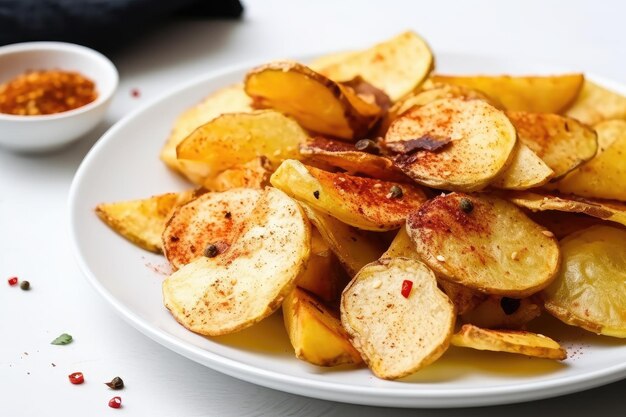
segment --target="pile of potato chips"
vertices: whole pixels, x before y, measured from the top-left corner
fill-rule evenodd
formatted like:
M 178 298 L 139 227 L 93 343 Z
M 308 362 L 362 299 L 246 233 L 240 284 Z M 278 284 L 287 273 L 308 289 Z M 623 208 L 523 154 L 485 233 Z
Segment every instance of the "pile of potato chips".
M 368 49 L 323 57 L 307 65 L 289 61 L 273 62 L 251 69 L 241 84 L 224 87 L 179 117 L 160 155 L 165 164 L 199 188 L 132 201 L 99 204 L 95 211 L 109 226 L 140 247 L 164 254 L 175 272 L 163 281 L 163 301 L 176 320 L 192 331 L 209 336 L 228 334 L 253 325 L 282 307 L 285 327 L 298 358 L 319 366 L 366 363 L 377 377 L 394 379 L 409 375 L 438 359 L 450 345 L 563 360 L 567 352 L 550 337 L 525 331 L 527 323 L 546 312 L 566 323 L 602 335 L 626 338 L 626 98 L 575 74 L 543 76 L 452 76 L 433 73 L 436 64 L 428 44 L 415 33 L 407 32 Z

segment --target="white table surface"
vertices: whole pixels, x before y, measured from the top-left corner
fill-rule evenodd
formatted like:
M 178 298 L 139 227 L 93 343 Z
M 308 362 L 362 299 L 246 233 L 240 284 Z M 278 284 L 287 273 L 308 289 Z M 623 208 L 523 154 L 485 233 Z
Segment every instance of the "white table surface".
M 459 416 L 459 410 L 402 410 L 357 406 L 310 399 L 259 387 L 212 371 L 165 349 L 130 327 L 107 305 L 83 279 L 70 250 L 66 204 L 69 185 L 80 161 L 100 135 L 125 114 L 186 80 L 235 62 L 285 57 L 367 45 L 409 28 L 419 31 L 437 51 L 508 55 L 552 62 L 626 83 L 626 4 L 619 1 L 432 1 L 426 2 L 392 1 L 256 1 L 248 0 L 244 19 L 237 21 L 188 21 L 169 25 L 128 46 L 111 57 L 121 73 L 121 84 L 105 123 L 74 146 L 52 154 L 37 156 L 18 155 L 0 150 L 0 416 L 88 416 L 121 414 L 128 416 L 365 416 L 388 415 Z M 534 414 L 623 416 L 626 379 L 607 386 L 559 398 L 514 405 L 463 410 L 463 416 L 525 416 Z M 117 375 L 123 377 L 128 387 L 119 393 L 123 399 L 123 410 L 108 409 L 107 402 L 115 393 L 101 384 Z M 31 281 L 32 291 L 24 292 L 5 283 L 12 274 Z M 73 334 L 75 342 L 67 346 L 50 346 L 50 341 L 64 331 Z M 88 382 L 80 386 L 69 385 L 66 375 L 80 369 Z M 141 90 L 140 98 L 130 97 L 133 87 Z

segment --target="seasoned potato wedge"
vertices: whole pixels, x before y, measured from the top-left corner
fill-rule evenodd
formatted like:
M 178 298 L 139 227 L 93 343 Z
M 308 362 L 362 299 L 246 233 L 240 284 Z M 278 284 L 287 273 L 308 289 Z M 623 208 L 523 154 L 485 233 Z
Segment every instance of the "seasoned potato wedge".
M 542 193 L 536 193 L 525 191 L 511 192 L 505 195 L 510 201 L 519 206 L 535 211 L 539 211 L 552 210 L 575 213 L 581 213 L 601 219 L 616 222 L 626 226 L 626 203 L 594 199 L 587 199 L 571 195 L 553 195 Z
M 594 157 L 598 148 L 597 135 L 593 129 L 575 120 L 554 114 L 548 114 L 508 111 L 507 115 L 517 130 L 520 141 L 526 145 L 554 171 L 553 181 L 562 177 L 580 165 Z
M 506 109 L 542 113 L 559 113 L 576 100 L 584 82 L 584 76 L 580 74 L 562 74 L 564 75 L 546 76 L 460 76 L 435 75 L 430 78 L 435 82 L 460 85 L 483 92 L 503 104 Z
M 307 140 L 308 134 L 292 119 L 278 112 L 268 110 L 251 113 L 235 113 L 222 115 L 195 130 L 180 143 L 177 148 L 177 155 L 179 160 L 202 162 L 206 169 L 203 174 L 203 182 L 218 175 L 222 171 L 239 166 L 264 155 L 273 166 L 278 166 L 284 159 L 299 158 L 298 146 Z
M 626 165 L 624 157 L 626 153 L 626 120 L 609 120 L 595 125 L 595 129 L 598 135 L 598 152 L 594 158 L 566 176 L 556 184 L 556 188 L 562 192 L 575 194 L 586 197 L 612 199 L 626 201 Z
M 434 150 L 417 150 L 413 153 L 407 153 L 396 156 L 395 163 L 403 172 L 418 183 L 436 188 L 451 190 L 470 191 L 482 189 L 505 169 L 510 160 L 517 140 L 515 129 L 503 112 L 481 100 L 466 100 L 458 98 L 436 100 L 420 107 L 416 107 L 405 113 L 391 124 L 385 136 L 385 143 L 388 147 L 400 143 L 411 144 L 415 141 L 442 142 L 442 148 Z
M 333 140 L 318 136 L 311 139 L 305 144 L 300 146 L 300 152 L 305 158 L 305 162 L 322 163 L 343 169 L 347 173 L 352 175 L 359 174 L 378 179 L 390 181 L 411 181 L 400 170 L 396 168 L 390 158 L 380 155 L 357 150 L 352 144 L 341 141 Z
M 451 340 L 451 344 L 455 346 L 464 347 L 480 350 L 484 350 L 515 353 L 533 357 L 562 360 L 566 359 L 567 355 L 566 351 L 554 340 L 546 336 L 525 331 L 505 330 L 492 330 L 484 329 L 468 324 L 464 324 L 458 333 L 454 334 Z
M 438 284 L 453 303 L 458 314 L 463 314 L 474 309 L 486 296 L 483 294 L 469 289 L 461 285 L 440 279 L 438 279 Z M 386 252 L 380 258 L 392 258 L 401 257 L 419 260 L 419 256 L 405 228 L 401 228 L 397 233 L 394 239 Z
M 243 230 L 228 250 L 213 257 L 201 257 L 182 267 L 163 282 L 163 293 L 164 303 L 176 320 L 191 331 L 205 335 L 214 336 L 232 333 L 255 324 L 279 308 L 283 300 L 295 287 L 295 280 L 302 270 L 308 259 L 310 248 L 310 232 L 309 225 L 299 205 L 280 190 L 268 187 L 252 209 Z
M 177 208 L 171 216 L 162 232 L 162 244 L 164 254 L 174 269 L 178 269 L 198 258 L 204 256 L 208 245 L 215 245 L 218 252 L 223 252 L 227 250 L 241 231 L 252 207 L 258 202 L 262 195 L 262 190 L 239 188 L 221 192 L 209 192 Z
M 558 244 L 553 235 L 529 219 L 521 210 L 505 200 L 493 196 L 452 193 L 431 199 L 407 218 L 407 230 L 422 260 L 442 277 L 459 284 L 485 293 L 519 298 L 533 294 L 549 284 L 558 270 L 560 257 Z
M 206 189 L 213 191 L 224 191 L 236 188 L 253 188 L 262 189 L 269 184 L 269 179 L 273 170 L 269 159 L 264 156 L 260 156 L 245 163 L 225 170 L 220 173 L 216 176 L 207 178 L 203 184 Z
M 522 329 L 527 323 L 541 315 L 541 304 L 533 297 L 517 298 L 513 298 L 494 296 L 488 296 L 483 302 L 478 304 L 475 308 L 462 314 L 461 318 L 465 323 L 469 323 L 482 328 L 511 329 Z
M 626 230 L 603 225 L 594 226 L 568 236 L 561 241 L 563 263 L 556 279 L 543 293 L 546 310 L 565 323 L 583 328 L 594 333 L 626 339 L 626 292 L 623 287 L 626 280 Z
M 445 294 L 439 290 L 434 274 L 427 266 L 417 260 L 405 258 L 380 259 L 364 267 L 354 278 L 343 292 L 341 306 L 341 322 L 351 338 L 353 344 L 375 375 L 385 379 L 397 379 L 415 372 L 439 358 L 448 347 L 450 338 L 454 329 L 455 317 L 454 306 Z M 405 281 L 411 281 L 412 288 L 405 297 L 401 292 Z
M 344 223 L 329 215 L 323 213 L 314 209 L 305 203 L 300 203 L 309 219 L 320 233 L 322 237 L 336 256 L 351 278 L 365 265 L 374 261 L 380 257 L 384 249 L 366 232 L 359 230 Z
M 177 158 L 176 149 L 178 145 L 182 141 L 197 128 L 207 123 L 216 117 L 226 113 L 247 112 L 252 111 L 252 100 L 246 95 L 242 84 L 236 84 L 219 90 L 206 98 L 200 103 L 181 114 L 175 122 L 172 131 L 160 153 L 161 160 L 171 168 L 182 173 L 196 184 L 201 185 L 205 177 L 206 165 L 200 162 L 182 161 Z
M 351 344 L 347 333 L 343 328 L 339 319 L 331 310 L 313 296 L 305 291 L 297 287 L 283 300 L 282 309 L 285 326 L 297 358 L 318 366 L 335 366 L 343 364 L 357 364 L 362 362 L 360 354 Z
M 245 91 L 254 100 L 256 107 L 271 108 L 286 113 L 295 119 L 304 127 L 315 132 L 345 139 L 351 139 L 364 136 L 379 118 L 383 111 L 376 105 L 363 100 L 351 89 L 335 82 L 299 63 L 288 61 L 267 64 L 253 69 L 247 74 L 245 82 Z
M 146 250 L 158 253 L 162 252 L 161 235 L 167 222 L 175 208 L 195 197 L 197 191 L 186 191 L 179 193 L 168 193 L 151 197 L 146 199 L 134 200 L 111 203 L 101 203 L 95 209 L 96 214 L 111 228 L 134 244 Z
M 307 203 L 316 209 L 333 216 L 345 223 L 364 230 L 382 231 L 399 228 L 404 222 L 408 213 L 419 207 L 427 198 L 423 190 L 416 185 L 395 183 L 373 179 L 353 176 L 341 173 L 331 173 L 307 166 L 295 160 L 287 160 L 281 164 L 270 179 L 272 185 L 280 189 L 299 201 Z
M 605 88 L 586 79 L 580 93 L 575 102 L 569 107 L 565 113 L 567 115 L 589 125 L 594 125 L 606 120 L 617 119 L 626 119 L 626 97 Z
M 522 190 L 543 185 L 549 181 L 554 175 L 554 171 L 526 145 L 518 140 L 510 165 L 492 181 L 490 185 L 497 188 L 505 189 Z
M 340 273 L 341 268 L 336 257 L 329 246 L 315 227 L 311 227 L 311 247 L 309 259 L 303 271 L 296 281 L 297 286 L 313 294 L 322 300 L 329 303 L 336 301 L 340 291 L 339 287 L 341 278 Z
M 340 60 L 319 69 L 322 74 L 335 81 L 347 81 L 359 76 L 376 87 L 383 90 L 394 102 L 419 87 L 434 68 L 434 60 L 431 50 L 425 41 L 413 32 L 408 31 L 363 51 L 348 54 Z

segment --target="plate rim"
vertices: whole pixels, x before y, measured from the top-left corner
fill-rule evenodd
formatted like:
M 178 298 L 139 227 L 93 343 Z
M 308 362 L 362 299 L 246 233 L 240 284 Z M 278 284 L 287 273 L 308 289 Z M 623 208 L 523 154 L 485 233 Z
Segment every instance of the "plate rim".
M 224 374 L 258 385 L 294 394 L 327 400 L 357 404 L 394 407 L 433 408 L 445 408 L 507 404 L 552 397 L 572 393 L 606 384 L 626 378 L 626 362 L 573 376 L 563 376 L 539 382 L 535 381 L 519 383 L 514 385 L 491 386 L 486 393 L 484 388 L 454 388 L 453 392 L 423 388 L 412 390 L 395 387 L 382 387 L 347 385 L 334 382 L 313 380 L 264 369 L 232 359 L 193 345 L 156 327 L 139 316 L 105 288 L 85 260 L 79 242 L 76 212 L 80 185 L 93 160 L 99 155 L 99 151 L 121 130 L 139 115 L 156 105 L 173 97 L 182 91 L 219 77 L 246 70 L 258 65 L 258 60 L 237 63 L 219 68 L 175 86 L 122 117 L 103 134 L 85 156 L 74 175 L 68 195 L 68 220 L 72 251 L 81 272 L 99 295 L 103 297 L 126 322 L 146 336 L 165 347 L 187 358 Z M 585 72 L 585 78 L 622 93 L 626 93 L 626 85 Z M 480 57 L 487 57 L 498 60 L 497 56 L 442 51 L 441 55 Z

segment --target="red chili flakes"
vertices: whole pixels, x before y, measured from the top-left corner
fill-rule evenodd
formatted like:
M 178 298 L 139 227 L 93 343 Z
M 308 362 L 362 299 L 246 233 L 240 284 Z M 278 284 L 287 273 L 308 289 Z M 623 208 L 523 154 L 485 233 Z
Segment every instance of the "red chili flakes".
M 68 376 L 69 380 L 72 384 L 77 385 L 84 383 L 84 377 L 82 372 L 74 372 Z
M 18 278 L 14 276 L 15 277 L 11 277 L 8 279 L 8 283 L 10 286 L 14 286 L 17 285 L 18 281 Z
M 135 98 L 139 98 L 141 95 L 141 93 L 139 89 L 138 88 L 134 88 L 130 90 L 131 97 Z
M 121 407 L 122 401 L 121 397 L 117 396 L 112 398 L 111 399 L 108 404 L 110 408 L 116 408 L 116 409 Z
M 408 280 L 404 280 L 402 284 L 401 294 L 406 298 L 408 298 L 412 289 L 413 283 L 412 281 Z

